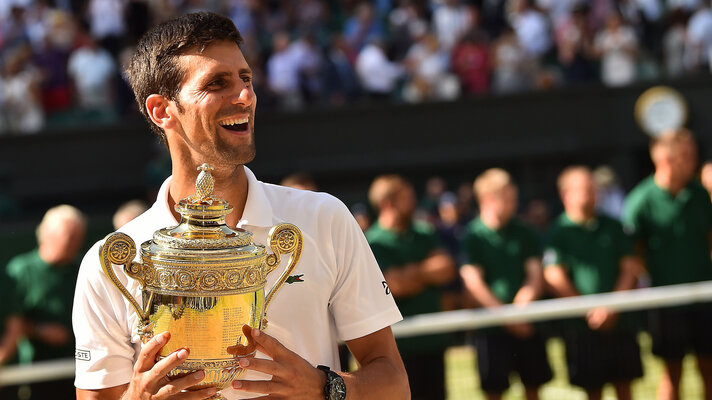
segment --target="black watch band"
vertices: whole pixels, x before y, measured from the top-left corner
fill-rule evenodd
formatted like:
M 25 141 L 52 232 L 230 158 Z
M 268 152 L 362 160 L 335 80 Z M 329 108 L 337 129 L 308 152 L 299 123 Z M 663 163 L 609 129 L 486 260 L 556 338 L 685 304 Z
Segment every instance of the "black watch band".
M 342 377 L 333 371 L 327 366 L 319 365 L 316 367 L 326 373 L 326 383 L 324 387 L 324 392 L 325 400 L 346 400 L 346 387 Z

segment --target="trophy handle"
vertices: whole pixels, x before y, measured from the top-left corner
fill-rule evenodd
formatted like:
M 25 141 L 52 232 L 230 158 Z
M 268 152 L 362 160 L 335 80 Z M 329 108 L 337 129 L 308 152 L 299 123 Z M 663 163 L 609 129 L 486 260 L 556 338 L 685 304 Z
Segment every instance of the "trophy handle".
M 126 234 L 117 232 L 106 236 L 104 244 L 99 247 L 101 266 L 106 276 L 110 279 L 112 283 L 131 304 L 145 326 L 148 322 L 148 312 L 143 310 L 139 304 L 119 280 L 113 271 L 112 264 L 120 265 L 124 265 L 124 271 L 130 277 L 140 282 L 143 287 L 144 284 L 143 273 L 141 264 L 133 261 L 136 254 L 136 249 L 134 241 Z
M 264 305 L 265 311 L 276 292 L 281 288 L 296 266 L 300 258 L 303 244 L 303 237 L 301 231 L 294 224 L 285 223 L 274 226 L 268 234 L 268 240 L 273 253 L 268 255 L 266 259 L 266 275 L 275 270 L 280 263 L 282 254 L 292 253 L 287 266 L 279 278 L 274 286 L 269 292 Z

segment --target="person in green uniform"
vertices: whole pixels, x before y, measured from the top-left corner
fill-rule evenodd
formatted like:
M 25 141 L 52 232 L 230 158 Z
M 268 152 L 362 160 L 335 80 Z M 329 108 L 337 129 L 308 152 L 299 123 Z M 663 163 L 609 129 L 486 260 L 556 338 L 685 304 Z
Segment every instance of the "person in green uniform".
M 564 169 L 557 182 L 564 210 L 555 223 L 543 258 L 545 279 L 554 295 L 558 297 L 568 297 L 631 289 L 635 287 L 642 267 L 635 256 L 631 238 L 624 233 L 621 223 L 610 217 L 596 212 L 596 188 L 592 172 L 587 167 L 575 166 Z M 585 389 L 590 399 L 600 399 L 604 383 L 613 383 L 619 400 L 631 400 L 630 382 L 634 379 L 642 376 L 642 365 L 635 330 L 624 325 L 616 312 L 605 308 L 597 308 L 589 311 L 584 319 L 568 321 L 563 330 L 569 379 L 571 383 Z
M 10 260 L 6 268 L 6 274 L 14 286 L 24 327 L 24 332 L 29 341 L 29 346 L 19 346 L 18 355 L 20 362 L 32 362 L 73 357 L 74 347 L 72 339 L 71 318 L 73 296 L 78 268 L 77 257 L 82 247 L 86 230 L 85 217 L 75 208 L 68 205 L 60 205 L 47 211 L 37 229 L 38 247 L 30 252 L 19 255 Z M 32 399 L 67 399 L 74 398 L 73 379 L 38 383 L 31 385 Z
M 543 290 L 543 279 L 540 244 L 536 233 L 515 217 L 517 205 L 517 189 L 506 170 L 495 168 L 484 172 L 474 181 L 474 192 L 480 206 L 480 215 L 468 225 L 463 245 L 468 262 L 460 268 L 460 274 L 467 290 L 482 307 L 495 308 L 504 304 L 526 304 L 539 298 Z M 531 323 L 514 323 L 499 328 L 487 329 L 477 332 L 475 339 L 478 368 L 482 389 L 487 393 L 488 399 L 499 399 L 509 385 L 510 372 L 518 372 L 525 387 L 527 400 L 538 399 L 538 387 L 551 379 L 552 375 L 548 362 L 543 338 Z
M 697 161 L 697 149 L 694 139 L 689 131 L 681 130 L 663 134 L 651 144 L 651 158 L 655 167 L 654 175 L 641 181 L 627 197 L 624 209 L 624 225 L 634 236 L 640 256 L 644 259 L 652 286 L 660 286 L 712 280 L 712 261 L 710 257 L 710 239 L 712 231 L 712 206 L 709 195 L 699 182 L 693 180 Z M 682 359 L 687 352 L 694 350 L 708 399 L 712 394 L 712 311 L 710 303 L 659 309 L 649 311 L 648 326 L 653 342 L 653 353 L 663 358 L 665 362 L 665 369 L 659 385 L 658 399 L 679 399 L 679 394 Z
M 416 208 L 416 201 L 413 188 L 405 179 L 396 175 L 385 175 L 376 178 L 369 189 L 369 200 L 379 213 L 377 220 L 366 232 L 366 237 L 376 259 L 384 274 L 384 289 L 391 292 L 403 316 L 442 311 L 440 300 L 442 286 L 451 282 L 455 275 L 455 262 L 439 244 L 433 229 L 428 225 L 413 221 L 413 214 Z M 397 344 L 409 377 L 412 399 L 445 399 L 444 351 L 448 345 L 448 336 L 440 334 L 398 339 Z

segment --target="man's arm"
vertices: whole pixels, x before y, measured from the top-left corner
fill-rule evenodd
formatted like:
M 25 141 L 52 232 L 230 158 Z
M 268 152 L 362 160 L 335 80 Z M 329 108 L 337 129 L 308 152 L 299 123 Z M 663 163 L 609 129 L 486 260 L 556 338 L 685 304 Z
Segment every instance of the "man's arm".
M 359 369 L 354 372 L 338 372 L 343 378 L 347 388 L 347 399 L 406 399 L 410 398 L 407 375 L 395 343 L 390 327 L 387 327 L 360 338 L 347 341 L 347 345 L 359 364 Z M 240 360 L 240 366 L 245 369 L 258 371 L 271 375 L 272 379 L 265 381 L 256 381 L 238 380 L 233 382 L 233 388 L 249 392 L 269 394 L 291 399 L 309 399 L 320 400 L 324 399 L 325 374 L 298 355 L 285 347 L 277 340 L 264 332 L 254 329 L 252 335 L 258 345 L 258 349 L 273 359 L 244 358 Z
M 544 277 L 546 282 L 549 286 L 556 297 L 572 297 L 580 295 L 571 282 L 566 272 L 566 268 L 564 266 L 557 264 L 547 266 L 544 270 Z
M 399 298 L 411 297 L 420 293 L 427 287 L 432 285 L 437 286 L 451 282 L 455 275 L 455 263 L 451 256 L 441 249 L 435 249 L 425 259 L 418 263 L 407 264 L 402 266 L 389 268 L 384 272 L 384 276 L 394 297 Z
M 524 284 L 518 291 L 513 300 L 513 303 L 523 305 L 535 300 L 539 298 L 543 292 L 544 282 L 542 267 L 541 258 L 537 256 L 535 257 L 530 257 L 525 260 L 526 279 Z
M 491 291 L 484 278 L 484 272 L 481 266 L 477 265 L 467 264 L 461 267 L 460 272 L 464 284 L 467 290 L 480 305 L 484 307 L 496 307 L 502 305 L 502 303 Z
M 17 350 L 17 344 L 23 334 L 23 322 L 22 317 L 16 315 L 12 315 L 5 319 L 5 331 L 0 342 L 0 365 L 4 364 L 14 356 Z

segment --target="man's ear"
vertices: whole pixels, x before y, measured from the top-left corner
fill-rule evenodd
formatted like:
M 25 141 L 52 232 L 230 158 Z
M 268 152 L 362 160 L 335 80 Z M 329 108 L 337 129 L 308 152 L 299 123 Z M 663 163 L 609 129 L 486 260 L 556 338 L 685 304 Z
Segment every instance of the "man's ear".
M 150 118 L 156 125 L 164 130 L 171 127 L 174 123 L 175 119 L 169 109 L 170 101 L 162 95 L 152 94 L 146 100 L 146 105 L 147 113 Z

